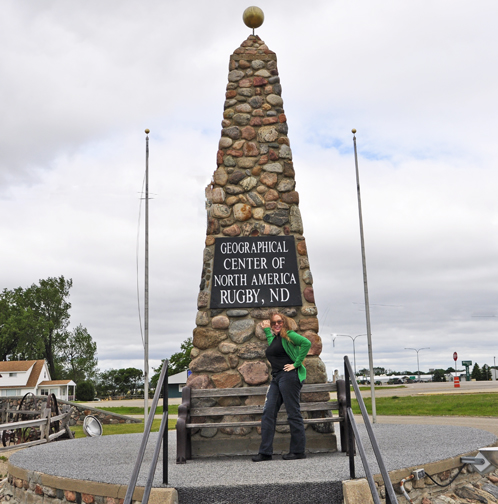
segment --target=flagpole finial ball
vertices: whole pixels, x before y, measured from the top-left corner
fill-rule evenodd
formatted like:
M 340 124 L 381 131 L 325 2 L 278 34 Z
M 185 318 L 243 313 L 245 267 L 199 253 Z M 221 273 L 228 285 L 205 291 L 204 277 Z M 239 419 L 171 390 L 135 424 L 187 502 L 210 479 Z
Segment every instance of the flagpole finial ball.
M 148 135 L 150 132 L 150 130 L 149 129 L 145 129 L 145 133 Z
M 250 28 L 258 28 L 263 24 L 264 20 L 264 13 L 260 8 L 255 6 L 250 7 L 246 8 L 243 14 L 243 20 L 246 26 Z
M 356 133 L 356 129 L 354 127 L 352 130 L 353 135 L 354 134 Z

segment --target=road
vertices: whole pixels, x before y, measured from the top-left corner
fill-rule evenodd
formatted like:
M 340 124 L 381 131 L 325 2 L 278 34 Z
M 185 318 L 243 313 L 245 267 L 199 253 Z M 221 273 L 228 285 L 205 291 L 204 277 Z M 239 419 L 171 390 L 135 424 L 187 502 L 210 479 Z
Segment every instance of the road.
M 465 382 L 460 383 L 460 388 L 455 388 L 453 382 L 426 382 L 409 384 L 402 386 L 387 386 L 375 392 L 376 397 L 402 396 L 406 396 L 424 394 L 450 394 L 473 393 L 481 393 L 485 392 L 494 393 L 498 393 L 498 381 L 477 381 Z M 362 388 L 361 392 L 363 397 L 370 397 L 370 387 L 367 391 Z

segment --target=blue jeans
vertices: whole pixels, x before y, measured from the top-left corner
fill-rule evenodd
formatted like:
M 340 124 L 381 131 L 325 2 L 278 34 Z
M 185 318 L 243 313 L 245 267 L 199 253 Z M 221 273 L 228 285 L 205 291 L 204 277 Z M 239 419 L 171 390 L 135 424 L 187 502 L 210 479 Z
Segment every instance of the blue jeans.
M 288 372 L 282 370 L 274 375 L 267 392 L 262 416 L 261 427 L 262 441 L 258 452 L 265 455 L 273 455 L 273 442 L 275 431 L 277 415 L 283 402 L 286 408 L 291 435 L 290 446 L 290 453 L 304 453 L 306 441 L 304 425 L 300 409 L 300 394 L 302 386 L 296 370 Z

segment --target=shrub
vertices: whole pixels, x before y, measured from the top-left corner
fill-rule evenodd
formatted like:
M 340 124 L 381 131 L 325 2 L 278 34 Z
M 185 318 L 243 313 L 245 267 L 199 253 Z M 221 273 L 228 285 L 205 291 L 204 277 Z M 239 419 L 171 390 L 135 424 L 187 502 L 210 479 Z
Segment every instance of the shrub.
M 95 394 L 95 389 L 94 384 L 90 381 L 84 381 L 77 384 L 76 389 L 76 399 L 80 401 L 93 401 Z

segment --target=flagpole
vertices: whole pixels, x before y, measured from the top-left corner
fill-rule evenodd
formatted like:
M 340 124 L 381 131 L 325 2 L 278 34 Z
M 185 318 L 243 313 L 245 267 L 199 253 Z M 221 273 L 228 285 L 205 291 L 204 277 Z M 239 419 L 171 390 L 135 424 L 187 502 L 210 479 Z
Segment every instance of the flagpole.
M 359 175 L 356 140 L 356 129 L 352 129 L 353 137 L 356 174 L 357 190 L 358 206 L 361 246 L 363 273 L 366 319 L 368 347 L 370 375 L 371 395 L 372 407 L 372 417 L 373 423 L 376 423 L 375 383 L 374 381 L 373 357 L 370 318 L 368 290 L 366 263 L 365 249 L 361 201 Z
M 149 364 L 148 360 L 149 356 L 149 193 L 148 189 L 149 165 L 149 129 L 145 129 L 146 137 L 146 169 L 145 192 L 145 275 L 144 298 L 144 428 L 147 423 L 148 415 L 148 403 L 149 381 Z

